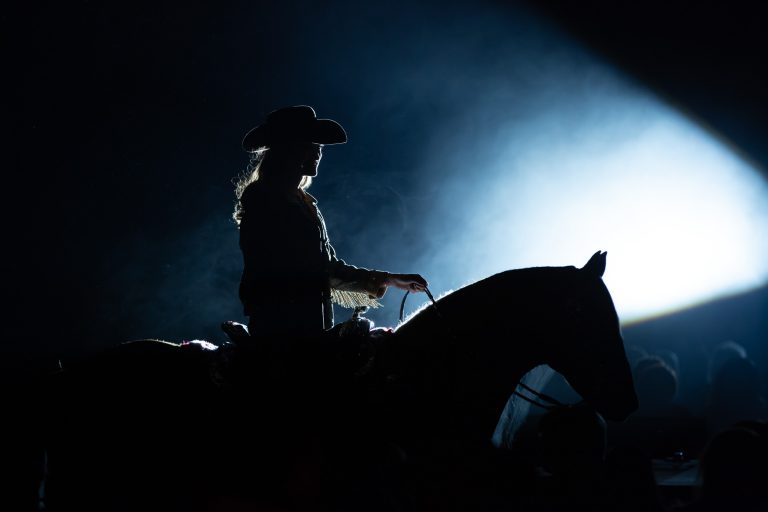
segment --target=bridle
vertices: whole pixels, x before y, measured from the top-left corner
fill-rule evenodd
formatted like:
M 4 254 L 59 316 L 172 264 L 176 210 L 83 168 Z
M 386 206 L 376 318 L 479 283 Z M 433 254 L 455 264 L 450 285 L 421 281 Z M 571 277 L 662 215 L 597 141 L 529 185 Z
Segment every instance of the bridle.
M 513 391 L 514 395 L 534 405 L 546 410 L 550 410 L 562 407 L 571 407 L 578 404 L 564 404 L 553 397 L 535 390 L 522 382 L 518 382 L 518 386 L 522 388 L 526 391 L 532 394 L 536 398 L 529 397 L 524 395 L 517 390 Z M 538 399 L 549 403 L 542 403 L 536 399 Z
M 516 390 L 512 392 L 516 396 L 531 404 L 546 410 L 550 410 L 561 407 L 569 407 L 576 405 L 584 401 L 573 404 L 564 404 L 555 398 L 541 392 L 535 390 L 522 382 L 518 382 L 518 386 L 532 395 L 532 397 L 523 394 Z M 425 288 L 425 292 L 430 300 L 436 314 L 439 319 L 444 320 L 440 312 L 436 301 L 428 288 Z M 399 314 L 399 323 L 402 323 L 404 318 L 404 311 L 406 300 L 410 292 L 406 290 L 401 302 Z M 450 336 L 455 337 L 446 323 L 446 330 Z

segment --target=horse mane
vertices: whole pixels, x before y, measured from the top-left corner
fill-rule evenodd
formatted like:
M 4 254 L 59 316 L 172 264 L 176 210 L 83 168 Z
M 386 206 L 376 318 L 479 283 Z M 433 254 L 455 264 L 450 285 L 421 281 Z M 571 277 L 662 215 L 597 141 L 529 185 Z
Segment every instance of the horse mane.
M 506 270 L 467 284 L 456 289 L 450 289 L 435 298 L 437 302 L 458 292 L 461 293 L 475 289 L 493 282 L 498 282 L 510 280 L 517 281 L 522 285 L 530 285 L 529 281 L 531 278 L 544 277 L 551 279 L 561 276 L 564 272 L 573 272 L 577 267 L 569 266 L 561 267 L 533 267 L 527 268 Z M 402 322 L 397 325 L 397 329 L 405 325 L 418 316 L 433 304 L 428 300 L 423 302 L 420 306 L 410 313 L 406 315 Z M 515 289 L 515 287 L 511 287 L 508 289 Z

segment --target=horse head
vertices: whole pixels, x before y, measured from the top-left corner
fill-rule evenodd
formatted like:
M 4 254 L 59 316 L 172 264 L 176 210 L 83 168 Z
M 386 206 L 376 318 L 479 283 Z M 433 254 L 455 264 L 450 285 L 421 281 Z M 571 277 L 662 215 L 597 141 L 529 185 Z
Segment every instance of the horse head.
M 570 268 L 570 275 L 565 284 L 566 288 L 560 300 L 554 301 L 555 315 L 560 321 L 553 322 L 549 343 L 556 344 L 547 351 L 547 364 L 565 377 L 575 391 L 607 419 L 623 420 L 638 407 L 638 402 L 634 387 L 631 370 L 625 354 L 619 321 L 612 299 L 602 279 L 606 266 L 606 252 L 596 252 L 582 269 Z
M 396 342 L 388 345 L 393 373 L 408 376 L 403 380 L 412 384 L 409 397 L 420 400 L 414 410 L 428 417 L 431 413 L 424 404 L 437 404 L 433 408 L 450 407 L 452 414 L 466 419 L 464 426 L 479 438 L 486 439 L 496 430 L 500 413 L 519 384 L 532 369 L 545 364 L 565 377 L 577 393 L 607 419 L 622 420 L 637 408 L 637 400 L 616 312 L 610 295 L 602 280 L 606 259 L 606 253 L 596 253 L 583 268 L 567 267 L 550 267 L 509 270 L 473 283 L 439 299 L 435 307 L 426 307 L 396 329 Z M 413 413 L 407 416 L 409 424 L 414 424 Z

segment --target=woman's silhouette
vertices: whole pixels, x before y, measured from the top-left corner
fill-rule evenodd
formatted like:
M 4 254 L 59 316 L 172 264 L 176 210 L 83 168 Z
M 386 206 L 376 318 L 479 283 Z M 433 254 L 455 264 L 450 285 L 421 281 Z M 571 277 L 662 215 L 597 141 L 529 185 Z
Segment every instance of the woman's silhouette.
M 244 259 L 244 268 L 239 290 L 251 335 L 310 337 L 318 335 L 333 326 L 333 302 L 346 307 L 375 306 L 390 285 L 409 291 L 424 291 L 427 281 L 418 274 L 397 274 L 355 267 L 337 258 L 315 199 L 305 191 L 317 175 L 323 145 L 346 143 L 347 138 L 344 129 L 334 120 L 317 118 L 310 106 L 294 106 L 275 110 L 268 115 L 264 123 L 249 131 L 243 140 L 243 148 L 253 156 L 250 171 L 236 184 L 237 203 L 234 216 L 240 230 L 240 246 Z

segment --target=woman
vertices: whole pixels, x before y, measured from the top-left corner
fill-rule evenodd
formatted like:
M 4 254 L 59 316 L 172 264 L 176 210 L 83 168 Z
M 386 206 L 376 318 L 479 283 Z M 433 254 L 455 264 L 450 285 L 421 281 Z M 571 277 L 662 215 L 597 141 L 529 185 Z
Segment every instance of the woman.
M 240 285 L 240 297 L 249 320 L 249 331 L 254 336 L 275 334 L 305 337 L 318 335 L 333 326 L 333 303 L 347 307 L 378 306 L 376 299 L 381 298 L 389 285 L 412 292 L 425 290 L 428 282 L 418 274 L 394 274 L 352 266 L 339 259 L 329 241 L 324 221 L 314 198 L 305 191 L 317 173 L 323 145 L 346 143 L 346 133 L 337 122 L 327 119 L 318 119 L 310 106 L 294 106 L 272 111 L 265 122 L 248 132 L 243 141 L 243 148 L 252 155 L 252 170 L 238 182 L 236 193 L 238 200 L 234 215 L 240 230 L 240 245 L 244 259 L 244 269 Z

